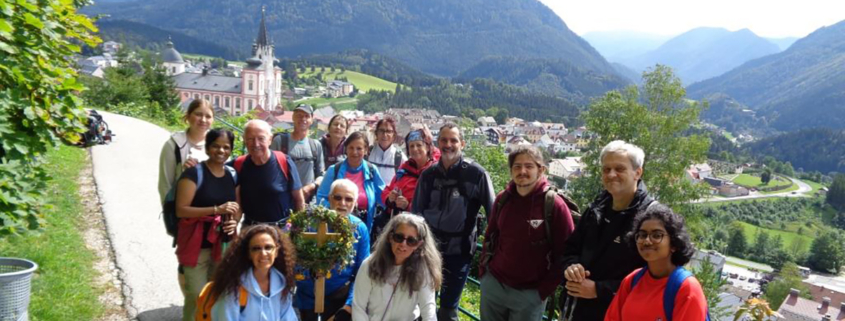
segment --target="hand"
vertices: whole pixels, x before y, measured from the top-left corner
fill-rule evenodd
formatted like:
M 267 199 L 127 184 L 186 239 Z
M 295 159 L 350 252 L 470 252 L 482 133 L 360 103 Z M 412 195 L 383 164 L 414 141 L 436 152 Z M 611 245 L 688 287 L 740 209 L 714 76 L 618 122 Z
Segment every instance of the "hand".
M 568 281 L 565 286 L 567 290 L 567 292 L 570 296 L 578 298 L 593 299 L 597 297 L 596 289 L 596 285 L 594 281 L 589 279 L 585 279 L 581 282 Z
M 223 214 L 227 214 L 236 215 L 240 211 L 238 203 L 230 201 L 218 207 L 218 213 Z
M 586 278 L 590 276 L 590 272 L 585 269 L 581 264 L 573 264 L 568 267 L 565 271 L 565 277 L 567 281 L 576 282 L 583 282 Z
M 397 190 L 395 188 L 393 191 L 392 189 L 388 195 L 388 200 L 391 202 L 396 202 L 397 198 L 399 195 Z
M 403 196 L 401 196 L 401 195 L 397 197 L 395 203 L 396 203 L 396 207 L 403 210 L 407 208 L 409 204 L 408 200 Z
M 232 216 L 229 216 L 230 219 L 223 222 L 222 223 L 222 229 L 225 234 L 229 235 L 233 235 L 236 231 L 238 223 Z
M 183 170 L 186 169 L 195 167 L 199 162 L 194 158 L 188 158 L 183 164 Z
M 314 183 L 306 185 L 301 188 L 303 195 L 306 199 L 311 197 L 316 191 L 318 186 Z

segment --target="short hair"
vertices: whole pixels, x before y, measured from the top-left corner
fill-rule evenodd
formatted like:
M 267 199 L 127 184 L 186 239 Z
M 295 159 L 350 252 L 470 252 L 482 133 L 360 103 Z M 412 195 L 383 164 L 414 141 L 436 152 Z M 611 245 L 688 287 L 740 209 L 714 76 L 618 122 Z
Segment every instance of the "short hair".
M 267 135 L 272 135 L 272 127 L 266 121 L 258 119 L 253 119 L 248 121 L 244 127 L 244 133 L 246 133 L 247 129 L 251 127 L 255 127 L 263 130 L 267 132 L 269 134 Z
M 390 116 L 386 116 L 378 121 L 377 120 L 376 127 L 376 131 L 384 124 L 386 124 L 391 127 L 394 132 L 394 142 L 392 143 L 398 143 L 399 141 L 399 137 L 398 132 L 396 126 L 396 120 L 392 117 Z
M 343 179 L 338 179 L 334 181 L 331 185 L 329 194 L 330 196 L 334 195 L 335 190 L 339 187 L 343 187 L 353 192 L 355 201 L 357 201 L 359 192 L 358 187 L 355 183 L 348 179 L 342 178 Z
M 461 128 L 455 123 L 453 122 L 447 122 L 439 129 L 438 133 L 443 133 L 441 132 L 445 129 L 456 129 L 458 133 L 460 141 L 464 141 L 464 140 Z
M 341 120 L 345 121 L 346 125 L 347 132 L 348 134 L 349 124 L 349 120 L 345 117 L 340 114 L 337 114 L 331 118 L 328 124 L 329 129 L 330 128 L 333 122 L 334 124 L 335 120 Z
M 633 221 L 632 227 L 627 236 L 631 244 L 636 244 L 636 235 L 643 223 L 647 220 L 654 219 L 662 222 L 667 233 L 670 243 L 670 247 L 675 249 L 670 258 L 673 265 L 682 266 L 689 262 L 695 253 L 695 249 L 692 243 L 688 232 L 685 227 L 685 223 L 683 217 L 675 213 L 668 206 L 661 204 L 654 204 L 649 206 L 646 210 L 641 212 L 636 215 Z
M 531 157 L 535 162 L 539 166 L 543 167 L 547 167 L 542 153 L 537 147 L 529 145 L 520 145 L 513 151 L 508 155 L 508 167 L 512 168 L 514 163 L 516 159 L 519 155 L 527 155 Z
M 356 131 L 349 135 L 344 142 L 344 150 L 346 150 L 351 143 L 356 140 L 363 140 L 365 147 L 369 147 L 370 145 L 369 140 L 366 134 L 360 131 Z
M 183 116 L 183 120 L 187 120 L 188 116 L 197 109 L 201 107 L 208 107 L 210 111 L 211 110 L 213 116 L 214 110 L 211 105 L 209 101 L 202 99 L 194 99 L 189 105 L 186 112 Z
M 210 130 L 206 133 L 205 142 L 206 149 L 215 141 L 220 137 L 225 135 L 229 139 L 230 147 L 234 148 L 235 137 L 233 132 L 229 130 L 222 128 L 215 128 Z
M 603 162 L 605 156 L 610 153 L 617 154 L 625 154 L 629 159 L 633 168 L 636 169 L 642 168 L 644 163 L 645 157 L 643 150 L 639 147 L 621 140 L 616 140 L 607 144 L 600 152 L 600 162 Z

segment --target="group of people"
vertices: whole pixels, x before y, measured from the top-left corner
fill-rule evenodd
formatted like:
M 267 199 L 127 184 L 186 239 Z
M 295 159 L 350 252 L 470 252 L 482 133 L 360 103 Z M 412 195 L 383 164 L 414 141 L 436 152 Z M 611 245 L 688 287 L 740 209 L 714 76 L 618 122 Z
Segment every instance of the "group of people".
M 541 320 L 547 300 L 561 284 L 565 287 L 560 313 L 569 320 L 635 320 L 648 319 L 705 320 L 707 305 L 700 284 L 683 269 L 694 251 L 682 218 L 650 197 L 641 179 L 645 155 L 639 147 L 618 140 L 608 144 L 601 153 L 603 191 L 584 212 L 576 224 L 564 198 L 546 179 L 547 162 L 538 148 L 520 146 L 507 157 L 512 180 L 497 196 L 485 168 L 462 155 L 466 142 L 459 126 L 447 122 L 438 132 L 436 144 L 427 128 L 414 128 L 404 138 L 404 150 L 399 146 L 395 120 L 387 117 L 376 123 L 376 141 L 371 146 L 366 132 L 348 133 L 349 121 L 339 114 L 330 120 L 327 134 L 319 140 L 310 137 L 314 109 L 304 104 L 293 110 L 293 131 L 273 136 L 270 125 L 258 119 L 247 122 L 242 138 L 248 154 L 231 160 L 235 134 L 225 129 L 212 129 L 213 111 L 208 101 L 194 100 L 184 116 L 189 129 L 173 134 L 161 151 L 159 189 L 162 198 L 176 187 L 176 213 L 180 220 L 175 242 L 180 282 L 185 299 L 183 320 L 195 319 L 198 297 L 207 283 L 215 302 L 210 314 L 217 320 L 318 320 L 458 320 L 458 305 L 476 252 L 481 250 L 481 320 Z M 290 212 L 321 204 L 348 218 L 355 238 L 353 263 L 340 270 L 333 268 L 325 282 L 324 313 L 315 313 L 314 279 L 297 274 L 295 250 L 284 228 Z M 480 232 L 485 233 L 483 249 L 476 248 Z M 669 301 L 663 299 L 664 290 L 678 294 Z M 479 231 L 485 220 L 488 229 Z

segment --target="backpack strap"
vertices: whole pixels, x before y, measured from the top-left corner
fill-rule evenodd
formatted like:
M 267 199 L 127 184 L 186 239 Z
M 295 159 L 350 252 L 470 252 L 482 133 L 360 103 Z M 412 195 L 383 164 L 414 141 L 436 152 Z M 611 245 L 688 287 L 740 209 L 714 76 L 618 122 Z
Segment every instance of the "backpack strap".
M 633 289 L 639 281 L 644 275 L 647 271 L 647 265 L 646 267 L 640 268 L 636 273 L 632 279 L 631 284 L 631 288 L 633 291 Z
M 234 167 L 237 172 L 240 172 L 246 159 L 247 155 L 244 155 L 237 157 L 234 162 Z
M 544 199 L 544 221 L 547 242 L 548 242 L 551 248 L 552 244 L 552 236 L 551 229 L 552 213 L 554 209 L 555 202 L 555 198 L 557 194 L 557 189 L 550 186 L 547 186 Z
M 203 163 L 201 162 L 196 165 L 197 172 L 197 176 L 196 189 L 198 191 L 201 185 L 202 185 L 204 173 L 203 167 Z
M 402 159 L 404 155 L 400 148 L 399 148 L 394 145 L 395 150 L 394 155 L 394 165 L 396 169 L 400 168 L 402 161 Z
M 246 289 L 242 284 L 239 288 L 239 304 L 240 312 L 243 313 L 247 305 L 249 296 Z
M 274 140 L 278 137 L 280 141 L 279 147 L 279 151 L 280 151 L 286 154 L 288 153 L 288 147 L 290 135 L 289 133 L 278 133 L 274 135 Z
M 671 321 L 673 316 L 675 302 L 678 291 L 685 281 L 685 280 L 693 275 L 692 273 L 681 266 L 679 266 L 671 273 L 667 282 L 663 295 L 663 304 L 664 312 L 667 321 Z M 631 282 L 632 291 L 634 287 L 644 275 L 648 269 L 647 266 L 637 271 Z M 710 321 L 709 306 L 706 313 L 706 320 Z
M 181 148 L 185 147 L 183 146 L 179 146 L 178 142 L 171 136 L 171 139 L 174 143 L 174 154 L 177 165 L 182 163 Z M 185 144 L 189 143 L 187 142 L 187 140 Z
M 238 180 L 238 176 L 237 172 L 233 167 L 226 165 L 224 165 L 224 169 L 226 169 L 230 174 L 234 182 L 234 185 L 237 185 Z

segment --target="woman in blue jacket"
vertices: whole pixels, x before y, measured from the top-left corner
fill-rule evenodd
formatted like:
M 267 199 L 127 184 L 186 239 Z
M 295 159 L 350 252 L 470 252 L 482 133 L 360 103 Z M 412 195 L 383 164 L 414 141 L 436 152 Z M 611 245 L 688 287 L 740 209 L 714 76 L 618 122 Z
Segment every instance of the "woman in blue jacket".
M 292 305 L 293 300 L 295 256 L 294 248 L 288 236 L 275 226 L 259 224 L 248 229 L 232 246 L 216 271 L 209 295 L 210 298 L 218 298 L 211 309 L 212 320 L 273 320 L 293 321 L 298 320 Z M 246 300 L 240 299 L 245 294 Z
M 381 197 L 385 184 L 375 166 L 365 160 L 366 153 L 369 148 L 369 140 L 363 132 L 353 132 L 343 144 L 346 151 L 346 159 L 342 162 L 336 164 L 329 167 L 324 174 L 324 178 L 317 193 L 317 204 L 329 207 L 328 197 L 332 183 L 337 179 L 345 178 L 355 183 L 358 188 L 357 208 L 360 218 L 366 225 L 368 231 L 372 229 L 373 216 L 377 205 L 382 204 Z

